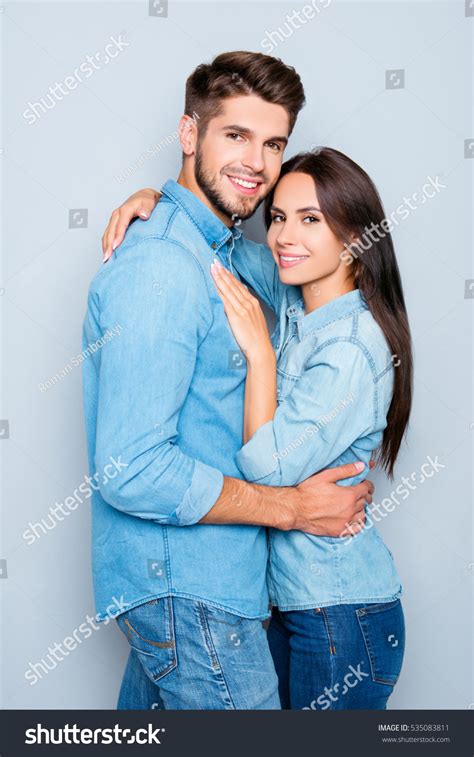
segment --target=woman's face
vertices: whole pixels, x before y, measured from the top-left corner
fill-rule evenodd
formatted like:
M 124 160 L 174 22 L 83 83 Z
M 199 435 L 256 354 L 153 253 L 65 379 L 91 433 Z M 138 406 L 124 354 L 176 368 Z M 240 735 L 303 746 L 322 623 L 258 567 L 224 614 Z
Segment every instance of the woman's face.
M 348 277 L 348 270 L 345 262 L 341 257 L 345 250 L 343 243 L 329 227 L 323 214 L 319 208 L 318 196 L 313 178 L 305 173 L 292 172 L 283 177 L 276 186 L 271 211 L 272 223 L 268 230 L 267 240 L 278 268 L 281 281 L 289 285 L 300 285 L 315 281 L 322 282 L 327 280 L 341 283 Z

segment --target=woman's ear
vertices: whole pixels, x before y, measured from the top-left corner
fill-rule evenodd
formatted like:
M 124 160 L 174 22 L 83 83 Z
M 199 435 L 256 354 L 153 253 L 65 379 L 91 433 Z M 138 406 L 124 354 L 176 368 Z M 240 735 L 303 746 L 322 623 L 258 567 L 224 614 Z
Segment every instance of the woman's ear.
M 181 147 L 185 155 L 190 156 L 194 154 L 197 142 L 197 126 L 195 120 L 189 116 L 185 115 L 181 117 L 178 128 Z

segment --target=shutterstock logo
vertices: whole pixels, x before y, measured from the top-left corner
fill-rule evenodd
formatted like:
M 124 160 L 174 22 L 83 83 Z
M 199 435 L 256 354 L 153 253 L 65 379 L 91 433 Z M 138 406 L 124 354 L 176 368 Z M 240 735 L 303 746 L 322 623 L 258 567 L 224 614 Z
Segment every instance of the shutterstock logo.
M 160 745 L 162 741 L 157 737 L 165 732 L 165 728 L 154 728 L 150 722 L 147 728 L 140 728 L 133 731 L 129 728 L 123 728 L 117 724 L 110 728 L 81 728 L 76 724 L 67 724 L 60 728 L 48 728 L 40 724 L 26 730 L 25 735 L 25 744 L 29 745 L 52 744 L 56 745 L 63 744 L 146 744 Z

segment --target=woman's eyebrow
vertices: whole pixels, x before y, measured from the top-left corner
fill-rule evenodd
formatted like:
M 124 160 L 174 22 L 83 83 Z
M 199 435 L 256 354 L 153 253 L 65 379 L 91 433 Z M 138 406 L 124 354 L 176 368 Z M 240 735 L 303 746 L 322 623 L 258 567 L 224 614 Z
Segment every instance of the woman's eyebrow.
M 300 213 L 308 212 L 309 211 L 313 211 L 322 212 L 320 209 L 314 206 L 309 206 L 307 207 L 301 208 L 296 210 L 295 212 Z M 273 205 L 272 205 L 269 211 L 273 211 L 278 212 L 284 215 L 285 213 L 286 212 L 277 207 Z

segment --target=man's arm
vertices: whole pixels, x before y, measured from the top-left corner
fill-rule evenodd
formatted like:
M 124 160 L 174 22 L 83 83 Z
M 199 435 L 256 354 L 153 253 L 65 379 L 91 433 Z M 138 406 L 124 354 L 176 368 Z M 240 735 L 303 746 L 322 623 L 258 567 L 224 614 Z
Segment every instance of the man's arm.
M 335 536 L 348 535 L 347 524 L 358 523 L 349 530 L 351 534 L 358 533 L 365 519 L 364 504 L 372 502 L 373 484 L 366 480 L 354 486 L 343 487 L 336 483 L 342 479 L 357 476 L 365 467 L 363 463 L 350 463 L 318 473 L 295 487 L 275 487 L 252 484 L 236 479 L 225 477 L 222 492 L 215 504 L 200 522 L 205 523 L 223 524 L 227 523 L 250 524 L 273 527 L 283 530 L 300 530 L 314 535 Z
M 193 378 L 198 347 L 212 323 L 212 314 L 203 273 L 191 254 L 179 245 L 158 238 L 146 238 L 136 243 L 126 242 L 119 256 L 102 270 L 92 286 L 84 329 L 84 345 L 91 353 L 83 365 L 86 402 L 94 409 L 97 420 L 95 437 L 94 466 L 99 475 L 101 494 L 109 504 L 131 515 L 173 525 L 187 525 L 199 521 L 215 503 L 222 489 L 223 476 L 220 471 L 183 453 L 178 444 L 178 421 Z M 109 479 L 101 475 L 112 458 L 120 461 L 120 473 Z M 114 328 L 119 333 L 96 349 L 103 335 Z

